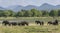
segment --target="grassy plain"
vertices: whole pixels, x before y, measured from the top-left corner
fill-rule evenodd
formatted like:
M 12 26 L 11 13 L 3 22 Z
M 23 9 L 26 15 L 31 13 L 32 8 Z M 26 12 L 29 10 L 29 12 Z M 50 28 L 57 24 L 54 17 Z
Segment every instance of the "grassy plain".
M 57 17 L 54 19 L 51 17 L 21 17 L 17 18 L 13 17 L 10 17 L 6 18 L 2 17 L 1 16 L 0 21 L 5 20 L 7 20 L 12 21 L 10 20 L 15 21 L 25 20 L 29 22 L 30 22 L 29 26 L 2 26 L 4 25 L 0 24 L 0 33 L 60 33 L 60 24 L 56 26 L 52 25 L 48 25 L 46 24 L 49 20 L 50 21 L 57 19 L 60 20 L 60 17 Z M 44 21 L 45 24 L 43 26 L 38 25 L 32 22 L 36 21 L 34 20 L 40 20 Z

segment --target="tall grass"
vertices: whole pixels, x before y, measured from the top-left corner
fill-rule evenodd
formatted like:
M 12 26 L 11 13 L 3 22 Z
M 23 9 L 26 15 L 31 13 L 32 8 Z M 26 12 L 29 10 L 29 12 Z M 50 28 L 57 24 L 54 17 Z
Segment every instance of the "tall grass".
M 58 25 L 59 26 L 47 25 L 42 26 L 38 25 L 32 26 L 34 25 L 28 26 L 2 26 L 1 24 L 0 29 L 0 33 L 60 33 L 60 26 Z

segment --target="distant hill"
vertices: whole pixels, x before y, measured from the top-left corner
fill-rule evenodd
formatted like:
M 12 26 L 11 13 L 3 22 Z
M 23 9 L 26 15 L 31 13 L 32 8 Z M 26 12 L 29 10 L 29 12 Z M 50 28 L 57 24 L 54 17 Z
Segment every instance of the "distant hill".
M 45 3 L 37 8 L 39 9 L 37 10 L 50 10 L 54 9 L 55 6 Z
M 45 3 L 40 6 L 29 5 L 27 6 L 16 5 L 10 6 L 6 8 L 0 7 L 0 10 L 3 9 L 1 10 L 8 9 L 15 11 L 18 11 L 22 9 L 27 10 L 29 10 L 33 8 L 40 10 L 49 10 L 56 9 L 60 9 L 60 5 L 56 5 L 56 6 L 46 3 Z
M 0 7 L 0 10 L 5 10 L 7 8 Z
M 28 10 L 33 9 L 33 8 L 38 9 L 38 6 L 30 5 L 26 6 L 22 9 Z
M 14 11 L 18 11 L 24 8 L 22 7 L 24 6 L 17 5 L 13 5 L 15 6 L 10 6 L 5 9 L 9 9 Z

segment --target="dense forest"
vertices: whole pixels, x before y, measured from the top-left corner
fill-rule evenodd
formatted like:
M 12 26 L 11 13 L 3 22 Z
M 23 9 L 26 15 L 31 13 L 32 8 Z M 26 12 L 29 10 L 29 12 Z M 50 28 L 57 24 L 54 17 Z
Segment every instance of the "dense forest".
M 51 16 L 52 17 L 57 16 L 55 17 L 60 16 L 60 10 L 53 10 L 49 11 L 45 10 L 37 10 L 37 9 L 25 10 L 21 9 L 23 10 L 21 10 L 17 12 L 15 12 L 11 10 L 0 10 L 0 17 L 46 17 Z

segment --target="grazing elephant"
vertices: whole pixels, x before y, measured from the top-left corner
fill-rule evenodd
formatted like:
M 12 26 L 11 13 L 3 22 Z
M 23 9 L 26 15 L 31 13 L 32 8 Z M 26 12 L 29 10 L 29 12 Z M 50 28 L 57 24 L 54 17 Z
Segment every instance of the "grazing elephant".
M 25 21 L 23 21 L 18 23 L 16 22 L 10 22 L 6 20 L 1 23 L 5 25 L 5 26 L 8 25 L 10 26 L 10 25 L 14 26 L 18 25 L 19 26 L 23 26 L 27 25 L 28 27 L 29 23 Z
M 27 27 L 29 23 L 25 21 L 23 21 L 17 24 L 20 26 L 24 26 L 27 25 Z
M 52 24 L 52 21 L 50 21 L 46 24 L 50 24 L 48 25 Z
M 4 24 L 6 27 L 6 25 L 10 25 L 9 21 L 5 20 L 1 23 Z
M 17 24 L 17 22 L 11 22 L 9 23 L 13 26 L 16 26 Z
M 35 21 L 36 24 L 44 25 L 44 22 L 42 21 Z
M 58 20 L 55 20 L 55 22 L 53 22 L 53 25 L 58 25 Z
M 17 24 L 17 22 L 10 22 L 6 20 L 1 23 L 5 25 L 5 26 L 8 25 L 10 26 L 11 25 L 16 26 Z
M 49 21 L 48 23 L 50 26 L 50 24 L 54 25 L 58 25 L 58 20 L 53 21 L 55 22 Z

